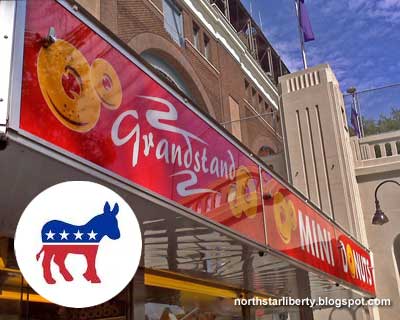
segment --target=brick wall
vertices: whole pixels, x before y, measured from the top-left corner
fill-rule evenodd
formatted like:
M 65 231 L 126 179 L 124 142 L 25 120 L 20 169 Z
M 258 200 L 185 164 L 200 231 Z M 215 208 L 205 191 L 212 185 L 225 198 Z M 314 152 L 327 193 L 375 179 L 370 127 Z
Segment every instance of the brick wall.
M 256 115 L 244 100 L 250 102 L 259 113 L 266 113 L 263 100 L 260 104 L 258 100 L 259 94 L 256 90 L 256 101 L 251 101 L 246 97 L 245 76 L 240 66 L 227 50 L 209 34 L 201 23 L 177 0 L 177 4 L 182 10 L 184 26 L 184 39 L 182 47 L 178 45 L 164 28 L 163 5 L 163 0 L 100 0 L 100 20 L 120 38 L 140 53 L 153 48 L 164 59 L 180 73 L 191 93 L 196 104 L 202 110 L 209 113 L 220 123 L 230 121 L 229 101 L 230 97 L 239 104 L 241 118 Z M 242 141 L 256 154 L 261 145 L 268 145 L 274 150 L 279 152 L 283 150 L 282 142 L 266 124 L 256 118 L 255 120 L 241 122 L 242 134 Z M 199 45 L 196 49 L 193 44 L 193 22 L 199 27 Z M 206 36 L 210 40 L 211 54 L 208 60 L 204 57 L 204 40 Z M 226 129 L 231 130 L 233 125 L 227 124 Z M 256 87 L 247 79 L 250 88 Z

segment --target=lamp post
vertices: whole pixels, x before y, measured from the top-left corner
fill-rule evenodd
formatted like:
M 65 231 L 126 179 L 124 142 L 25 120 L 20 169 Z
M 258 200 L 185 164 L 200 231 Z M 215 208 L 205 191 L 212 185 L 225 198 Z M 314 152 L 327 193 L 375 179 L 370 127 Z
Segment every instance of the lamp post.
M 382 182 L 376 187 L 375 192 L 375 202 L 376 210 L 373 217 L 372 222 L 372 224 L 377 225 L 382 225 L 388 222 L 389 220 L 388 218 L 381 209 L 379 201 L 377 197 L 377 193 L 380 187 L 384 184 L 389 183 L 393 183 L 399 186 L 400 186 L 400 183 L 396 181 L 392 180 L 387 180 Z

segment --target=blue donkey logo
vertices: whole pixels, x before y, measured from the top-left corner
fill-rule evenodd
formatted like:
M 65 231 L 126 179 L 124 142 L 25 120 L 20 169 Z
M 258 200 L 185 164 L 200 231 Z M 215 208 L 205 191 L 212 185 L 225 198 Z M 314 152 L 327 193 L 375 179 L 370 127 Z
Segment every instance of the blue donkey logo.
M 72 281 L 73 277 L 66 267 L 65 260 L 68 254 L 80 254 L 86 256 L 87 266 L 86 272 L 83 275 L 87 281 L 94 283 L 100 283 L 101 281 L 97 274 L 96 267 L 96 257 L 99 244 L 104 236 L 108 236 L 110 239 L 115 240 L 120 238 L 120 231 L 118 225 L 117 215 L 119 211 L 119 206 L 117 202 L 111 211 L 110 203 L 106 202 L 102 213 L 94 217 L 84 225 L 74 225 L 58 220 L 51 220 L 44 225 L 41 232 L 42 242 L 43 246 L 39 253 L 35 256 L 38 261 L 43 251 L 44 255 L 42 263 L 44 279 L 49 284 L 55 283 L 51 270 L 51 265 L 52 259 L 59 268 L 61 274 L 66 281 Z

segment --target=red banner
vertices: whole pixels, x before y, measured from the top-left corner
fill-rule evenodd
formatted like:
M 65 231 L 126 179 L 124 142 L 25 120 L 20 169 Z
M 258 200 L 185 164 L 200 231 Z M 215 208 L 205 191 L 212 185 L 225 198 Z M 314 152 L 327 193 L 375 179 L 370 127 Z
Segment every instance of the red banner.
M 263 193 L 267 232 L 267 241 L 269 246 L 292 258 L 332 275 L 373 294 L 375 293 L 371 267 L 371 262 L 369 253 L 353 241 L 325 217 L 320 214 L 296 195 L 274 179 L 271 175 L 263 171 L 262 175 Z
M 371 264 L 368 253 L 345 235 L 336 231 L 334 225 L 266 172 L 262 172 L 262 184 L 260 180 L 259 166 L 207 122 L 146 73 L 131 60 L 62 6 L 54 1 L 27 1 L 27 7 L 20 125 L 21 129 L 76 156 L 99 166 L 107 171 L 183 205 L 208 218 L 224 225 L 253 240 L 266 245 L 264 220 L 267 226 L 268 245 L 288 256 L 373 293 L 373 280 L 368 268 Z M 55 32 L 56 41 L 46 40 L 50 30 Z M 346 257 L 338 248 L 338 242 L 346 251 Z
M 337 241 L 337 245 L 339 252 L 339 274 L 340 278 L 348 282 L 369 292 L 373 295 L 375 295 L 375 289 L 371 258 L 369 253 L 339 229 L 335 227 L 335 233 Z
M 265 244 L 265 235 L 260 196 L 258 166 L 218 132 L 100 36 L 54 1 L 28 1 L 26 26 L 20 128 L 75 155 L 85 159 L 154 192 L 193 209 L 197 212 L 229 227 L 260 243 Z M 53 26 L 57 40 L 53 43 L 46 43 L 45 39 Z
M 272 247 L 291 257 L 338 277 L 338 252 L 335 246 L 335 236 L 333 224 L 310 207 L 302 200 L 274 179 L 267 172 L 262 172 L 264 199 L 268 240 L 268 244 Z

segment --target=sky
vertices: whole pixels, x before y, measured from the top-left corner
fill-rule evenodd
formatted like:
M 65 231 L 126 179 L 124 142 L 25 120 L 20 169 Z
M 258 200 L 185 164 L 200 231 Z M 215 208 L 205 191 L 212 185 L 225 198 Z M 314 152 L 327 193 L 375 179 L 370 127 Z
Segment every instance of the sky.
M 312 66 L 322 63 L 329 63 L 334 71 L 343 91 L 352 86 L 356 87 L 358 91 L 379 87 L 395 83 L 400 83 L 400 0 L 305 0 L 316 39 L 306 43 L 308 65 Z M 261 14 L 263 31 L 273 46 L 281 56 L 291 72 L 302 69 L 302 63 L 297 25 L 293 0 L 241 0 L 249 10 L 251 1 L 253 9 L 253 17 L 260 26 L 259 14 Z M 400 86 L 390 91 L 399 90 L 398 98 L 400 102 Z M 383 91 L 379 95 L 386 95 Z

